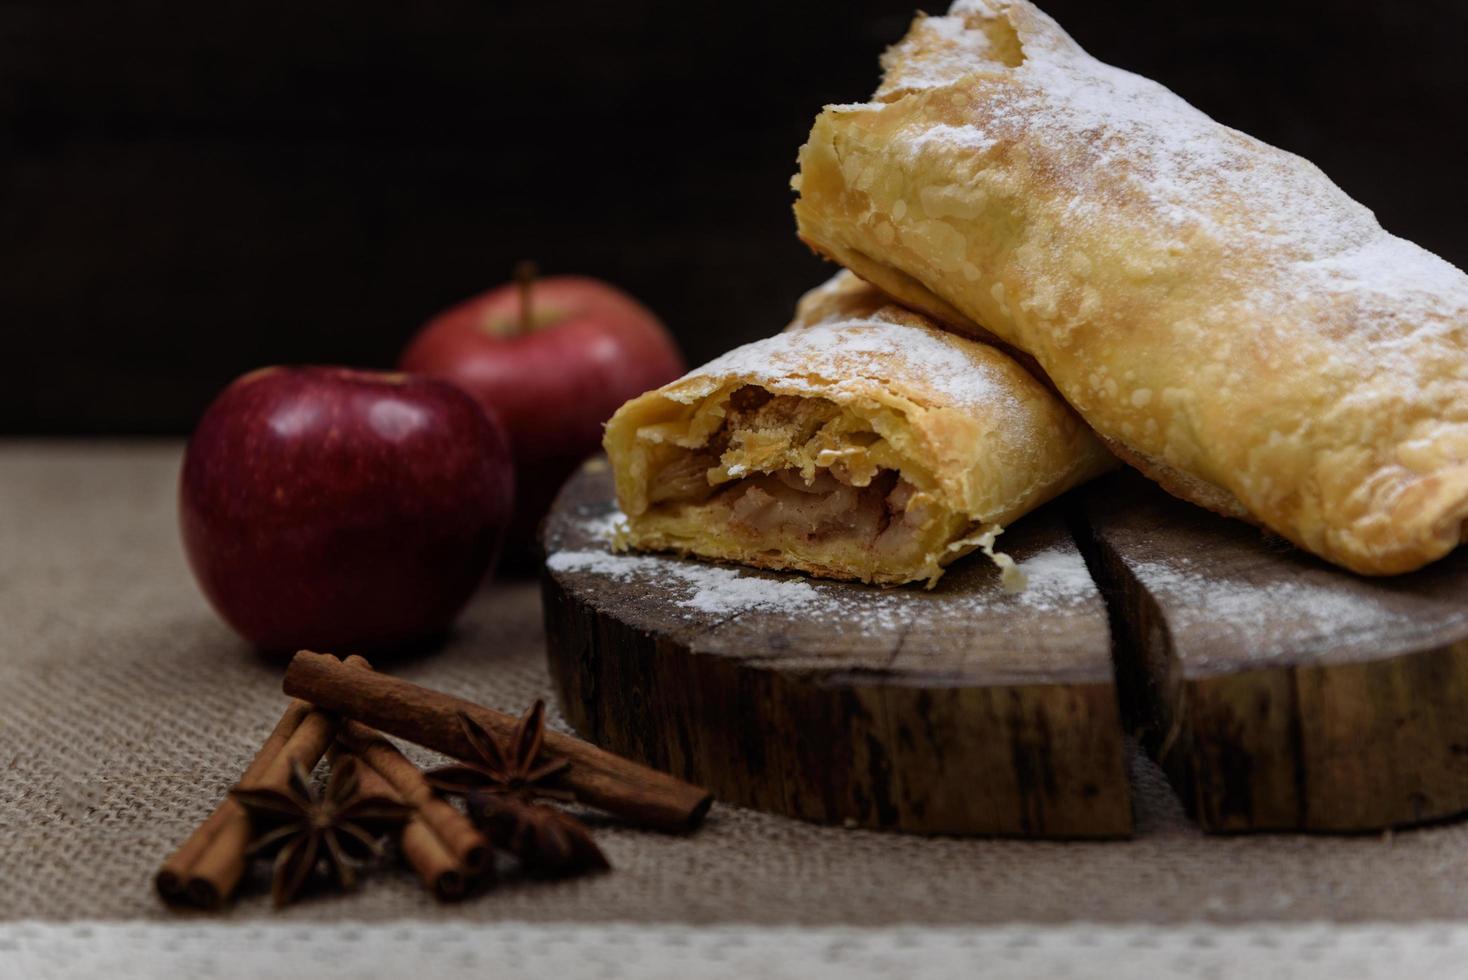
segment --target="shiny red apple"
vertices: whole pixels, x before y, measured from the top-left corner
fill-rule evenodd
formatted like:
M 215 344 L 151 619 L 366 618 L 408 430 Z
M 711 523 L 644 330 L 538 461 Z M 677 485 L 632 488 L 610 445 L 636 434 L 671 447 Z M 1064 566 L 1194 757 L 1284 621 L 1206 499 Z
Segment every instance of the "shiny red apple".
M 401 647 L 447 628 L 492 565 L 512 512 L 513 463 L 500 425 L 455 386 L 427 378 L 326 367 L 274 367 L 247 374 L 229 385 L 208 408 L 188 444 L 180 481 L 179 501 L 182 538 L 192 571 L 215 609 L 237 632 L 261 648 L 278 652 L 309 648 L 341 653 Z
M 515 453 L 517 510 L 507 549 L 521 560 L 531 551 L 535 529 L 562 483 L 579 464 L 600 448 L 603 423 L 627 400 L 680 376 L 686 368 L 678 349 L 659 319 L 638 301 L 605 282 L 575 275 L 535 279 L 533 271 L 522 266 L 515 282 L 471 298 L 434 317 L 411 342 L 400 359 L 401 369 L 452 381 L 496 412 L 505 425 Z

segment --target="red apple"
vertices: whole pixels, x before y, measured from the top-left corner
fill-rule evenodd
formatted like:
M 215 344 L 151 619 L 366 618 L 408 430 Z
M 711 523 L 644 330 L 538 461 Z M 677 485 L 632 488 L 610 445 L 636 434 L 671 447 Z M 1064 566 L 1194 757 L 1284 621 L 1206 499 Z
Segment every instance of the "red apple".
M 179 501 L 183 543 L 194 574 L 214 608 L 240 634 L 264 650 L 317 649 L 340 653 L 398 647 L 438 633 L 450 623 L 492 565 L 512 511 L 513 468 L 506 438 L 498 424 L 458 388 L 428 378 L 326 367 L 259 369 L 233 382 L 210 405 L 191 438 L 182 467 Z
M 400 359 L 401 369 L 453 381 L 499 415 L 509 434 L 515 455 L 517 509 L 507 549 L 522 562 L 532 549 L 535 529 L 562 483 L 579 464 L 600 448 L 603 423 L 627 400 L 682 375 L 686 367 L 670 335 L 653 312 L 608 283 L 585 277 L 559 276 L 537 279 L 523 265 L 513 282 L 460 303 L 432 319 L 411 342 Z

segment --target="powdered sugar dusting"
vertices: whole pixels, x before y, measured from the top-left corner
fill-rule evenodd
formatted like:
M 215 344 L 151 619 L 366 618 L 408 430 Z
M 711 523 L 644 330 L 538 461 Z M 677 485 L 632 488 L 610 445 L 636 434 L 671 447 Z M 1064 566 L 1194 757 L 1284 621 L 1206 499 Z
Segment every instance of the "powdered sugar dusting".
M 1169 624 L 1177 634 L 1196 629 L 1235 634 L 1261 656 L 1299 649 L 1319 649 L 1325 640 L 1334 652 L 1356 645 L 1379 649 L 1383 643 L 1410 643 L 1415 619 L 1410 613 L 1391 607 L 1358 590 L 1341 587 L 1339 576 L 1332 573 L 1319 581 L 1307 573 L 1296 579 L 1269 581 L 1231 580 L 1203 563 L 1177 558 L 1166 561 L 1142 561 L 1129 566 L 1141 584 L 1165 603 Z M 1196 651 L 1206 658 L 1207 648 Z M 1441 628 L 1440 619 L 1430 625 Z
M 593 541 L 615 546 L 625 532 L 628 524 L 626 515 L 616 506 L 607 511 L 577 515 L 575 522 L 578 529 Z
M 662 587 L 672 584 L 687 593 L 675 601 L 678 606 L 698 613 L 728 615 L 757 609 L 793 613 L 800 611 L 816 599 L 816 593 L 808 581 L 793 579 L 770 579 L 747 574 L 725 566 L 699 564 L 646 555 L 624 555 L 592 550 L 557 551 L 546 560 L 551 571 L 592 573 L 622 580 L 644 580 Z
M 934 125 L 916 134 L 904 145 L 916 154 L 921 154 L 930 146 L 942 147 L 951 149 L 955 145 L 963 147 L 976 155 L 981 154 L 998 145 L 998 140 L 977 127 L 969 126 Z
M 982 31 L 968 31 L 962 17 L 924 17 L 915 29 L 911 38 L 883 55 L 884 78 L 877 97 L 887 99 L 901 92 L 922 90 L 946 84 L 954 78 L 973 70 L 975 61 L 997 60 L 990 39 Z M 903 57 L 903 48 L 918 40 L 924 46 L 924 58 Z M 994 16 L 985 8 L 973 12 L 983 15 Z
M 557 551 L 548 557 L 547 567 L 553 571 L 574 571 L 603 575 L 622 581 L 642 581 L 662 587 L 673 582 L 687 594 L 676 600 L 677 605 L 696 614 L 727 615 L 759 609 L 794 613 L 815 601 L 817 595 L 809 582 L 799 578 L 772 579 L 750 574 L 733 567 L 684 561 L 657 555 L 634 555 L 614 553 L 626 525 L 626 516 L 616 506 L 607 511 L 577 514 L 573 524 L 589 544 L 603 547 Z
M 1201 234 L 1232 248 L 1249 248 L 1270 263 L 1265 273 L 1252 278 L 1248 302 L 1268 312 L 1280 301 L 1309 302 L 1322 291 L 1357 294 L 1361 301 L 1415 320 L 1468 309 L 1468 276 L 1433 254 L 1386 233 L 1370 210 L 1358 203 L 1308 161 L 1220 125 L 1159 84 L 1081 55 L 1075 58 L 1037 61 L 1026 65 L 1038 83 L 1006 110 L 1005 119 L 1019 126 L 1022 119 L 1043 120 L 1046 143 L 1089 155 L 1083 167 L 1069 168 L 1082 185 L 1070 199 L 1071 218 L 1102 223 L 1122 192 L 1141 204 L 1182 244 Z
M 665 391 L 668 397 L 695 401 L 731 375 L 754 375 L 768 388 L 807 396 L 828 397 L 843 393 L 854 397 L 890 380 L 901 378 L 901 393 L 948 407 L 1001 416 L 1016 428 L 1016 439 L 1024 436 L 1025 417 L 1016 410 L 1015 385 L 1036 384 L 1005 356 L 988 347 L 950 335 L 911 319 L 889 319 L 881 310 L 869 317 L 820 323 L 735 348 L 700 368 L 687 379 L 705 382 L 680 389 L 676 384 Z
M 1179 251 L 1206 237 L 1227 256 L 1254 256 L 1263 266 L 1238 269 L 1245 307 L 1268 315 L 1284 303 L 1310 303 L 1322 293 L 1333 294 L 1362 320 L 1386 314 L 1420 339 L 1452 328 L 1451 319 L 1468 315 L 1468 276 L 1434 254 L 1385 232 L 1369 209 L 1358 203 L 1308 161 L 1218 123 L 1157 82 L 1103 63 L 1087 54 L 1052 20 L 1026 2 L 958 2 L 947 17 L 925 17 L 887 56 L 888 69 L 904 74 L 904 90 L 935 90 L 979 71 L 995 71 L 983 25 L 998 18 L 1017 26 L 1026 59 L 1011 71 L 1013 85 L 985 85 L 962 126 L 921 115 L 894 145 L 919 155 L 929 151 L 978 157 L 995 145 L 1020 145 L 1041 156 L 1034 164 L 1068 183 L 1065 222 L 1106 228 L 1120 211 L 1133 223 L 1151 219 Z M 967 99 L 960 84 L 952 97 Z
M 1072 547 L 1051 547 L 1019 562 L 1019 570 L 1026 577 L 1027 588 L 1016 597 L 1024 606 L 1039 610 L 1056 610 L 1098 599 L 1096 587 L 1082 556 Z

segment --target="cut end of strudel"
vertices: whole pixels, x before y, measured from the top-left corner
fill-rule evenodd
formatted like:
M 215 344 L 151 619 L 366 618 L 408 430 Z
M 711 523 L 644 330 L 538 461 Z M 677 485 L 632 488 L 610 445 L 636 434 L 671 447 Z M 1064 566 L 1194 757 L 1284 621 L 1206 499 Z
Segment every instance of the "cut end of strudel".
M 631 546 L 871 583 L 936 582 L 946 565 L 977 548 L 995 554 L 992 543 L 1005 524 L 1113 465 L 1109 454 L 1071 412 L 1015 362 L 993 348 L 937 330 L 921 316 L 850 292 L 802 307 L 806 313 L 783 334 L 736 349 L 671 384 L 626 403 L 608 423 L 605 439 Z

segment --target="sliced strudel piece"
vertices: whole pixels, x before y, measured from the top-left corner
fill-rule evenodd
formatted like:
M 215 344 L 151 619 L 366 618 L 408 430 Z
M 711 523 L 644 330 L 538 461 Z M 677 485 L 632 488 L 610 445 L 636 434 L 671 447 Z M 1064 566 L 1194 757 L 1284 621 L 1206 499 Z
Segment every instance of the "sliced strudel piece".
M 938 330 L 922 316 L 857 295 L 863 287 L 848 282 L 840 305 L 813 295 L 803 308 L 810 323 L 736 350 L 623 406 L 607 425 L 605 439 L 631 546 L 874 583 L 936 582 L 947 564 L 976 548 L 990 552 L 1003 526 L 1064 491 L 1115 465 L 1110 455 L 1065 405 L 1008 356 L 989 346 Z

